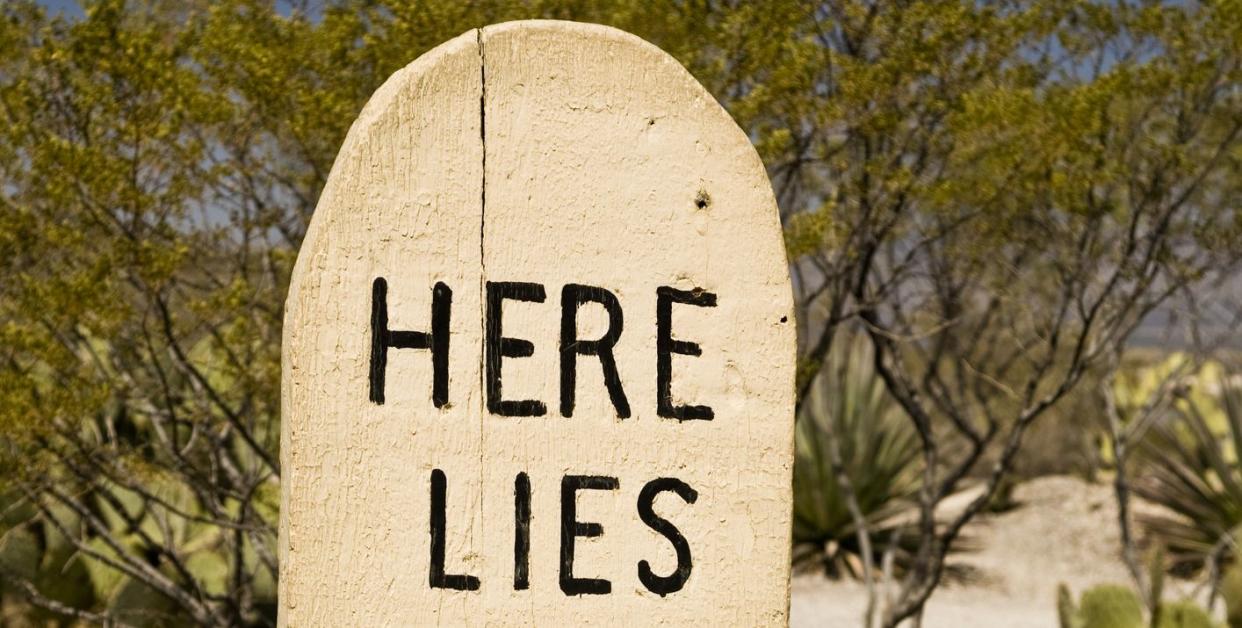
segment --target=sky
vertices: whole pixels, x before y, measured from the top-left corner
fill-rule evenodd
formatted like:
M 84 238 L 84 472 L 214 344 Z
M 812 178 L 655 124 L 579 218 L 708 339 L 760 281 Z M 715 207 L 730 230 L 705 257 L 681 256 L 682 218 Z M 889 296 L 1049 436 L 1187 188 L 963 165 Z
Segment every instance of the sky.
M 62 13 L 67 16 L 76 17 L 81 17 L 83 13 L 78 0 L 37 0 L 39 4 L 48 9 L 50 14 Z M 282 0 L 277 0 L 276 5 L 279 12 L 286 15 L 289 13 L 289 3 Z M 315 10 L 314 7 L 319 5 L 319 3 L 311 3 L 311 7 L 312 15 Z
M 39 3 L 48 9 L 50 13 L 64 13 L 65 15 L 78 16 L 82 14 L 81 8 L 78 4 L 77 0 L 40 0 Z

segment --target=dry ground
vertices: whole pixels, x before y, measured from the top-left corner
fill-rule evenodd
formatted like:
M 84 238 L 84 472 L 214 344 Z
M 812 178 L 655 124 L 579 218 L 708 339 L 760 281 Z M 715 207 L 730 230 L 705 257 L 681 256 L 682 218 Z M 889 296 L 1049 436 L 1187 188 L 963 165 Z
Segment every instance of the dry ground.
M 1042 477 L 1017 486 L 1015 493 L 1019 508 L 1005 513 L 980 517 L 966 528 L 980 549 L 960 556 L 954 561 L 977 569 L 978 581 L 947 584 L 934 593 L 927 606 L 923 624 L 925 628 L 985 627 L 1056 628 L 1055 594 L 1058 583 L 1066 582 L 1077 596 L 1082 590 L 1098 583 L 1129 583 L 1129 578 L 1119 555 L 1115 505 L 1110 484 L 1092 484 L 1072 477 Z M 821 576 L 803 575 L 794 578 L 790 624 L 796 628 L 858 626 L 865 601 L 864 589 L 857 582 L 827 580 Z M 1170 597 L 1182 597 L 1190 591 L 1190 583 L 1172 582 L 1166 588 Z

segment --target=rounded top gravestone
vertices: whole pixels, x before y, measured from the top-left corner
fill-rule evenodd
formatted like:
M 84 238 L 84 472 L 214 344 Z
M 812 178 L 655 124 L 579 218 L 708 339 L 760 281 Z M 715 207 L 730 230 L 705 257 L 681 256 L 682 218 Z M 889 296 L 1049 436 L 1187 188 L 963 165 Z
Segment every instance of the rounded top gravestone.
M 354 123 L 332 169 L 293 273 L 284 327 L 280 623 L 289 626 L 360 625 L 785 624 L 788 614 L 794 355 L 791 294 L 777 211 L 763 166 L 747 138 L 718 104 L 673 58 L 633 36 L 604 26 L 529 20 L 469 32 L 432 50 L 387 80 Z

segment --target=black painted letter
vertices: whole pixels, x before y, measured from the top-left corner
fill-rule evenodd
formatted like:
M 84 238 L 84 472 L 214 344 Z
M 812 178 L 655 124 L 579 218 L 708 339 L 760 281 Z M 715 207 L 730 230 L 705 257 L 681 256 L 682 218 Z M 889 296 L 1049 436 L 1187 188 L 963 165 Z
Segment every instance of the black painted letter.
M 647 560 L 640 561 L 638 565 L 639 580 L 651 591 L 662 596 L 681 590 L 690 576 L 692 568 L 692 560 L 689 545 L 684 537 L 673 524 L 654 513 L 653 504 L 656 497 L 660 492 L 673 491 L 687 503 L 692 504 L 696 502 L 698 495 L 695 490 L 677 478 L 658 478 L 646 484 L 640 492 L 637 505 L 640 518 L 643 522 L 669 540 L 676 552 L 677 566 L 674 572 L 668 576 L 658 576 L 653 573 Z
M 629 418 L 630 408 L 621 383 L 613 351 L 623 329 L 623 316 L 621 307 L 615 295 L 602 288 L 568 283 L 562 290 L 561 305 L 562 309 L 560 335 L 560 410 L 563 417 L 571 417 L 575 403 L 576 383 L 576 359 L 578 355 L 595 355 L 599 357 L 602 367 L 605 385 L 619 418 Z M 598 340 L 578 340 L 577 335 L 577 311 L 579 306 L 588 302 L 600 303 L 608 313 L 609 323 L 607 332 Z
M 568 475 L 563 477 L 561 487 L 561 533 L 559 581 L 561 590 L 567 595 L 600 594 L 610 594 L 612 585 L 609 580 L 593 578 L 576 578 L 573 574 L 573 567 L 575 551 L 575 537 L 597 537 L 603 535 L 603 526 L 598 523 L 576 521 L 576 493 L 579 489 L 600 490 L 617 490 L 619 486 L 618 478 L 601 476 L 578 476 Z
M 480 588 L 479 578 L 469 575 L 445 574 L 446 490 L 446 477 L 441 469 L 433 469 L 431 476 L 430 537 L 431 535 L 430 570 L 429 582 L 432 588 L 474 591 Z
M 435 407 L 440 408 L 448 403 L 448 368 L 452 290 L 442 282 L 437 282 L 433 289 L 432 316 L 432 333 L 412 331 L 396 331 L 388 329 L 387 284 L 385 278 L 379 277 L 373 281 L 371 323 L 371 348 L 369 382 L 369 399 L 378 405 L 385 404 L 385 383 L 388 348 L 431 349 L 434 373 L 432 399 Z
M 501 319 L 504 300 L 508 299 L 527 302 L 543 303 L 545 299 L 544 287 L 540 284 L 516 282 L 486 282 L 486 350 L 485 371 L 488 412 L 502 416 L 543 416 L 546 412 L 546 406 L 539 400 L 502 400 L 501 363 L 503 357 L 528 357 L 534 354 L 534 345 L 527 340 L 503 337 Z
M 514 590 L 525 590 L 529 588 L 529 561 L 530 539 L 531 501 L 531 487 L 528 475 L 521 471 L 515 478 L 515 526 L 514 549 Z
M 685 291 L 663 286 L 657 289 L 657 408 L 659 416 L 681 420 L 712 420 L 714 416 L 713 410 L 709 406 L 697 405 L 673 405 L 671 391 L 672 354 L 695 356 L 701 355 L 702 351 L 697 343 L 672 339 L 671 331 L 672 313 L 672 303 L 678 303 L 706 307 L 715 307 L 717 303 L 716 295 L 697 288 L 692 291 Z

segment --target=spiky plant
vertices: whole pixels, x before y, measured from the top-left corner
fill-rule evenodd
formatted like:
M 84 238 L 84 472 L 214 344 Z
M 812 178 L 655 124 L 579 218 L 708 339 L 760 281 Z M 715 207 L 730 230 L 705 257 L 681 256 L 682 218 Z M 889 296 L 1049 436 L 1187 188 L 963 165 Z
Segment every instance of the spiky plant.
M 1137 594 L 1127 586 L 1106 584 L 1093 587 L 1083 592 L 1077 614 L 1079 626 L 1083 628 L 1140 628 L 1144 625 L 1142 604 Z
M 841 465 L 849 479 L 873 541 L 874 563 L 894 542 L 895 562 L 899 568 L 909 555 L 902 546 L 900 532 L 910 519 L 899 515 L 908 511 L 918 484 L 919 449 L 913 428 L 890 397 L 873 369 L 869 345 L 859 340 L 837 342 L 797 420 L 794 480 L 794 563 L 821 566 L 829 576 L 859 575 L 862 560 L 855 523 L 836 479 L 829 451 L 833 434 L 840 453 Z M 911 543 L 916 541 L 913 531 L 903 536 Z
M 1145 617 L 1142 603 L 1138 594 L 1127 586 L 1115 584 L 1103 584 L 1094 586 L 1083 592 L 1080 603 L 1076 605 L 1067 586 L 1062 582 L 1057 589 L 1057 611 L 1060 628 L 1218 628 L 1206 611 L 1192 600 L 1184 600 L 1159 603 L 1152 614 Z
M 1226 623 L 1229 628 L 1242 628 L 1242 566 L 1235 561 L 1231 566 L 1225 569 L 1218 587 L 1220 595 L 1224 603 L 1226 614 Z
M 1242 471 L 1238 463 L 1238 452 L 1242 450 L 1242 388 L 1229 377 L 1223 377 L 1219 386 L 1218 401 L 1212 408 L 1201 402 L 1182 400 L 1163 424 L 1158 425 L 1143 445 L 1150 463 L 1135 490 L 1139 496 L 1166 507 L 1164 512 L 1139 516 L 1139 522 L 1149 534 L 1168 548 L 1171 571 L 1183 575 L 1196 572 L 1212 561 L 1233 560 L 1233 548 L 1242 519 Z

